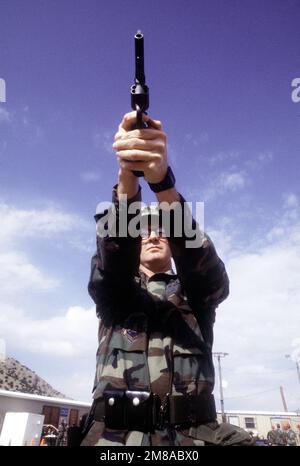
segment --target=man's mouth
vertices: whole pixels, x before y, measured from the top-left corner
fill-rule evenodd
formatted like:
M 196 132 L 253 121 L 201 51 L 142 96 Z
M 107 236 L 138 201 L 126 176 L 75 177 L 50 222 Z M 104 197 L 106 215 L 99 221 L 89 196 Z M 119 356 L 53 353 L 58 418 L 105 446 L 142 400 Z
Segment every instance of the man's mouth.
M 152 246 L 148 248 L 147 251 L 153 250 L 154 249 L 161 250 L 161 248 L 157 246 Z

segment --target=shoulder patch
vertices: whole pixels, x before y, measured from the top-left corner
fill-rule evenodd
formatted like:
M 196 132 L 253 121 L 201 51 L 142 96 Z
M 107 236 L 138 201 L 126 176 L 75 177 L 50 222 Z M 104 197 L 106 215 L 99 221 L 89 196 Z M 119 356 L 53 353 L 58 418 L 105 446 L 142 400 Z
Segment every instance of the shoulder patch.
M 137 338 L 140 332 L 136 331 L 137 330 L 127 329 L 123 329 L 122 333 L 128 338 L 128 340 L 132 342 L 133 341 Z

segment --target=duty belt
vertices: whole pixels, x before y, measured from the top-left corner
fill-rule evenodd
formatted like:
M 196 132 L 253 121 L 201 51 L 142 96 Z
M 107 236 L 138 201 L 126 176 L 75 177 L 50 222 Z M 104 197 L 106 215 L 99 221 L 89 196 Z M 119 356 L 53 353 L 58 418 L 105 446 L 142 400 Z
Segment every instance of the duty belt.
M 160 430 L 168 426 L 176 428 L 187 428 L 193 425 L 201 424 L 206 422 L 215 421 L 216 417 L 216 413 L 214 397 L 210 394 L 190 395 L 167 395 L 162 402 L 158 395 L 146 391 L 114 390 L 108 390 L 104 392 L 104 397 L 95 400 L 92 409 L 92 416 L 95 421 L 103 421 L 108 428 L 120 430 L 136 430 L 144 432 L 152 432 L 156 429 Z

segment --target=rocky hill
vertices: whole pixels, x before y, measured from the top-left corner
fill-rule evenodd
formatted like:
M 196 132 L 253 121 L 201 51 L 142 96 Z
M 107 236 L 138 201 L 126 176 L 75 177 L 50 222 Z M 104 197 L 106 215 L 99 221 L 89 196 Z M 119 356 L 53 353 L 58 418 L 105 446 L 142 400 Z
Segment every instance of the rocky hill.
M 66 396 L 55 390 L 44 380 L 33 371 L 20 363 L 20 362 L 11 357 L 3 359 L 0 359 L 0 389 L 11 391 L 20 391 L 20 392 L 52 397 L 66 398 Z

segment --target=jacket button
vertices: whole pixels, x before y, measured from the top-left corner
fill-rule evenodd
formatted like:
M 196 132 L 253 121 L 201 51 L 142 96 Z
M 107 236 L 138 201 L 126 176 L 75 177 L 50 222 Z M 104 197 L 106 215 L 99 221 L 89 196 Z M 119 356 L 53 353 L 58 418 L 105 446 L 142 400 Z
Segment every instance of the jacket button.
M 133 404 L 134 406 L 138 406 L 140 402 L 139 398 L 138 397 L 134 397 L 133 400 Z
M 110 399 L 109 397 L 108 404 L 111 406 L 113 406 L 115 402 L 115 400 L 112 396 Z

